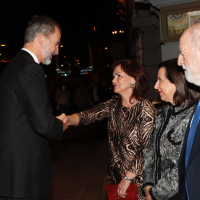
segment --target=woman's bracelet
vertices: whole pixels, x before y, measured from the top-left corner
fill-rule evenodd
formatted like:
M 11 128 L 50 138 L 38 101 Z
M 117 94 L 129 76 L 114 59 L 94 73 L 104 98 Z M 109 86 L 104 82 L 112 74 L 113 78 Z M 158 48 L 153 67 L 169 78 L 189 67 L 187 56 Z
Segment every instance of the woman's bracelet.
M 129 181 L 133 181 L 133 179 L 129 179 L 125 174 L 125 177 L 124 178 Z

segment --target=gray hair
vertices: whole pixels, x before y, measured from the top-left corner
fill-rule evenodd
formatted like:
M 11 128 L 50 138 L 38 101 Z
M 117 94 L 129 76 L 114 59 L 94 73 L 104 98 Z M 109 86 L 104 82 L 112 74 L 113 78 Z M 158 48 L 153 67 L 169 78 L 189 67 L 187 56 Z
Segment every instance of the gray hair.
M 200 23 L 196 23 L 192 25 L 190 30 L 192 31 L 190 31 L 191 35 L 191 42 L 194 54 L 200 47 Z
M 24 43 L 24 44 L 33 42 L 36 37 L 40 34 L 42 34 L 46 37 L 48 37 L 50 35 L 55 33 L 55 27 L 57 27 L 60 31 L 61 33 L 61 28 L 59 24 L 54 21 L 54 20 L 49 17 L 41 15 L 37 15 L 33 16 L 28 25 L 25 32 Z

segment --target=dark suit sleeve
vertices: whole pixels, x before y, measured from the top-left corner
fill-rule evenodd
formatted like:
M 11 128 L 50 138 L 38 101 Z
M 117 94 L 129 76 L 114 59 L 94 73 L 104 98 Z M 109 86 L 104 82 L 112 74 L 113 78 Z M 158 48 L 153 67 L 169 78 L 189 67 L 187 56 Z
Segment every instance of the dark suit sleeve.
M 62 122 L 53 116 L 51 108 L 48 101 L 46 89 L 45 76 L 43 70 L 41 66 L 35 63 L 31 63 L 26 66 L 23 71 L 20 72 L 17 79 L 15 91 L 18 99 L 26 115 L 27 119 L 32 127 L 34 131 L 46 137 L 57 139 L 61 139 L 63 130 Z

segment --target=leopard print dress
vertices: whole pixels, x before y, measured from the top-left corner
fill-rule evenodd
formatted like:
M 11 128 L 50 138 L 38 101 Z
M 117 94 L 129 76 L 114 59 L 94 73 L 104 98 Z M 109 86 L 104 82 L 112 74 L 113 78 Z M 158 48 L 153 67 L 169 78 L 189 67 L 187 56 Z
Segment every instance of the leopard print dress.
M 124 176 L 127 170 L 128 170 L 137 175 L 133 182 L 138 184 L 138 200 L 144 199 L 141 189 L 143 181 L 143 152 L 144 148 L 147 144 L 150 135 L 153 128 L 156 112 L 155 108 L 149 100 L 145 99 L 141 100 L 136 104 L 131 107 L 122 107 L 121 97 L 116 95 L 109 100 L 105 102 L 101 103 L 97 105 L 91 109 L 85 111 L 78 114 L 80 122 L 79 125 L 86 125 L 95 121 L 99 121 L 105 118 L 108 118 L 108 123 L 107 127 L 108 131 L 108 154 L 107 177 L 107 184 L 119 184 L 121 180 Z

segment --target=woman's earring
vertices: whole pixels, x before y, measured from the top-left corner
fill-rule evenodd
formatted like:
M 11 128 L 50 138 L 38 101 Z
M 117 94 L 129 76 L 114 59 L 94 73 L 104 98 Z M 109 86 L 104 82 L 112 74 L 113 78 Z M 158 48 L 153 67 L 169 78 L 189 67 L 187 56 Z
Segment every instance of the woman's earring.
M 135 88 L 135 83 L 131 83 L 130 86 L 130 88 Z

